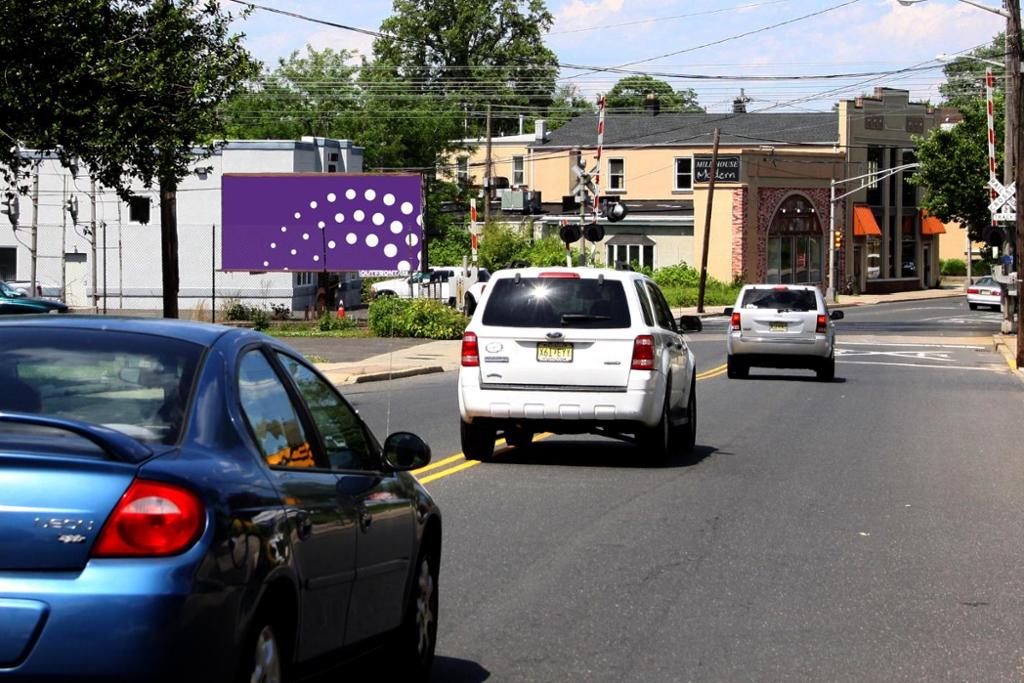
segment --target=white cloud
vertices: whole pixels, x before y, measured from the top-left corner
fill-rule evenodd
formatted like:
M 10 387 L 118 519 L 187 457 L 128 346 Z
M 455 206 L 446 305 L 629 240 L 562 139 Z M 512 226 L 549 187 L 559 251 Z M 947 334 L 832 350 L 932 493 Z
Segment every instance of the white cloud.
M 308 36 L 307 43 L 314 49 L 321 50 L 328 48 L 335 50 L 347 50 L 354 51 L 367 58 L 372 57 L 372 46 L 374 38 L 368 35 L 334 28 L 325 28 Z M 358 57 L 352 61 L 359 62 Z

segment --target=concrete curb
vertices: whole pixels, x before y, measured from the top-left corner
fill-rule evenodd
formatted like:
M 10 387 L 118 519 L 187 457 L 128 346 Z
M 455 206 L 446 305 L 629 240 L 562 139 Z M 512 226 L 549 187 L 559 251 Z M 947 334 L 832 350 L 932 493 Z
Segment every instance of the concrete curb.
M 445 372 L 445 368 L 441 366 L 421 366 L 389 371 L 363 374 L 359 375 L 350 375 L 348 383 L 355 384 L 404 378 L 422 375 L 441 373 Z
M 1024 383 L 1024 370 L 1017 367 L 1015 355 L 1011 351 L 1010 347 L 1006 344 L 1001 335 L 993 335 L 993 341 L 996 351 L 1002 355 L 1008 366 L 1012 374 Z
M 951 292 L 941 295 L 923 296 L 880 301 L 864 302 L 857 302 L 834 304 L 829 305 L 829 309 L 851 308 L 856 307 L 909 302 L 928 301 L 965 296 L 965 293 L 961 291 Z

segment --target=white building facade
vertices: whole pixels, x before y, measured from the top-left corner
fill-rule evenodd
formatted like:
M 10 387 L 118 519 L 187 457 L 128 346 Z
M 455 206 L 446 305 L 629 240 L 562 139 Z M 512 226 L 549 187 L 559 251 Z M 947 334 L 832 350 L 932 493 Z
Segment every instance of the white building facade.
M 134 186 L 131 201 L 123 202 L 111 188 L 93 187 L 85 170 L 75 176 L 53 155 L 29 154 L 28 174 L 20 183 L 23 193 L 19 195 L 20 215 L 16 229 L 5 216 L 0 217 L 0 280 L 29 282 L 32 268 L 32 225 L 36 225 L 36 280 L 45 295 L 63 298 L 72 308 L 113 312 L 159 312 L 162 308 L 162 290 L 159 189 Z M 317 273 L 221 273 L 221 179 L 224 173 L 362 173 L 363 149 L 346 140 L 305 137 L 300 140 L 251 140 L 223 142 L 212 157 L 196 162 L 193 172 L 179 183 L 176 202 L 179 249 L 179 307 L 184 311 L 220 311 L 230 300 L 269 308 L 282 307 L 301 312 L 316 303 Z M 358 303 L 360 294 L 356 274 L 343 274 L 340 293 L 347 307 Z M 77 200 L 77 220 L 73 220 L 67 204 Z M 90 231 L 95 223 L 95 245 Z M 38 172 L 38 193 L 33 192 Z

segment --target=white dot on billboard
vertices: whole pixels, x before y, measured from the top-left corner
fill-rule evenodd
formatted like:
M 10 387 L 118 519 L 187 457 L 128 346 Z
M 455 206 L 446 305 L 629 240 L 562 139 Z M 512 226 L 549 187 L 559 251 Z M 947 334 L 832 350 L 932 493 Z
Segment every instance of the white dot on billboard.
M 290 252 L 293 256 L 297 254 L 297 250 L 296 249 L 292 249 Z
M 301 218 L 301 213 L 299 212 L 295 212 L 294 214 L 294 218 L 298 220 L 299 219 Z
M 403 230 L 404 227 L 401 221 L 391 221 L 390 228 L 391 232 L 395 234 L 400 234 Z
M 366 245 L 370 247 L 376 247 L 379 242 L 378 236 L 374 234 L 368 234 L 365 239 Z
M 422 226 L 423 224 L 423 218 L 421 213 L 419 216 L 418 214 L 416 221 L 418 225 Z
M 313 257 L 313 261 L 317 263 L 320 259 L 319 255 L 314 255 Z
M 325 228 L 325 222 L 323 221 L 319 221 L 318 224 L 318 228 L 322 230 L 323 229 Z
M 334 249 L 336 246 L 336 242 L 332 240 L 328 242 L 328 246 L 330 249 Z
M 407 245 L 411 247 L 415 247 L 419 241 L 417 235 L 413 233 L 411 233 L 406 236 L 406 241 Z
M 328 202 L 332 202 L 331 203 L 335 202 L 336 198 L 336 194 L 332 192 L 333 193 L 328 193 L 327 198 Z
M 281 228 L 281 232 L 284 233 L 288 232 L 287 231 L 287 227 L 286 226 L 282 226 Z
M 391 258 L 397 255 L 398 249 L 396 245 L 392 244 L 387 244 L 384 248 L 383 252 L 386 257 Z
M 368 201 L 373 201 L 376 197 L 376 192 L 372 189 L 367 189 L 364 194 L 364 198 Z
M 356 210 L 353 215 L 354 220 L 358 222 L 362 222 L 365 217 L 365 213 L 361 210 Z
M 388 206 L 393 206 L 396 200 L 394 195 L 390 193 L 386 193 L 383 198 L 383 203 Z
M 346 242 L 351 245 L 356 244 L 358 240 L 358 236 L 354 233 L 348 233 L 346 237 Z
M 410 263 L 405 260 L 398 262 L 397 267 L 399 271 L 410 271 Z
M 400 208 L 402 213 L 406 215 L 412 214 L 414 206 L 409 202 L 403 202 Z
M 380 226 L 385 222 L 385 218 L 383 214 L 379 213 L 375 213 L 372 217 L 372 221 L 375 225 Z
M 303 240 L 307 240 L 308 242 L 309 237 L 308 233 L 303 233 L 302 238 Z
M 272 250 L 273 249 L 276 249 L 276 242 L 271 242 L 270 246 Z
M 356 192 L 355 190 L 350 188 L 346 191 L 345 195 L 347 199 L 351 200 L 355 198 L 356 196 Z
M 269 262 L 268 261 L 264 261 L 263 264 L 264 267 L 268 267 L 269 266 Z
M 344 220 L 344 215 L 341 213 L 336 213 L 334 217 L 335 222 L 338 223 L 342 223 Z
M 312 209 L 316 209 L 318 205 L 319 204 L 315 201 L 311 201 L 309 204 L 310 208 Z

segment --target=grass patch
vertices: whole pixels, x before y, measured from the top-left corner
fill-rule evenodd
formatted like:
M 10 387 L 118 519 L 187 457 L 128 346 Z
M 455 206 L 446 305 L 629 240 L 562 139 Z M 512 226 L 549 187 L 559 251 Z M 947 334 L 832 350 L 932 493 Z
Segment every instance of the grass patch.
M 330 330 L 324 331 L 306 326 L 302 328 L 280 328 L 272 327 L 263 331 L 263 333 L 276 338 L 365 338 L 374 336 L 367 328 L 353 328 L 341 330 Z

